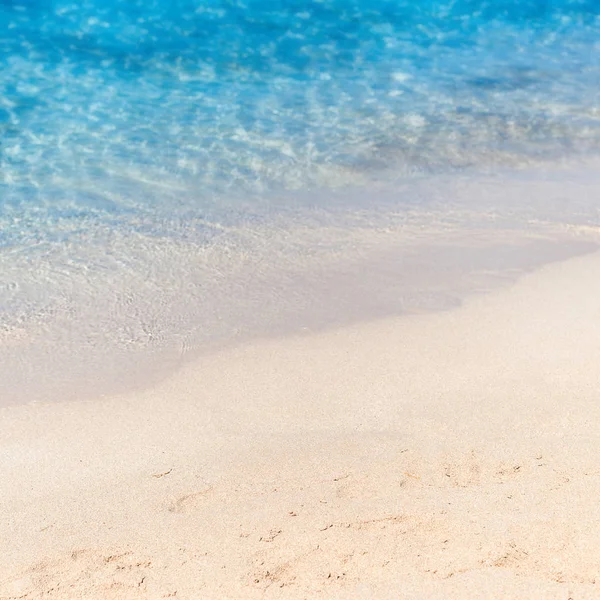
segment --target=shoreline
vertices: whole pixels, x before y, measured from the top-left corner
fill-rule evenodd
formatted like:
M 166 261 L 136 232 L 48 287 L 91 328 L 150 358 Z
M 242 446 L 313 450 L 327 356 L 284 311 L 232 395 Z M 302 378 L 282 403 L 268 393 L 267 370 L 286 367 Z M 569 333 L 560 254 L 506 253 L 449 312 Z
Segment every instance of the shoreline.
M 600 538 L 594 531 L 600 476 L 592 449 L 598 445 L 600 332 L 600 252 L 544 266 L 507 287 L 468 297 L 462 305 L 445 311 L 388 318 L 327 331 L 254 342 L 197 359 L 151 389 L 88 402 L 12 406 L 0 409 L 1 538 L 7 540 L 0 563 L 0 598 L 101 598 L 301 598 L 322 594 L 334 598 L 483 598 L 492 595 L 508 598 L 595 598 L 600 592 L 597 565 L 600 558 Z
M 151 325 L 132 316 L 132 328 L 141 326 L 149 340 L 139 345 L 111 346 L 109 334 L 105 338 L 78 332 L 81 323 L 62 319 L 61 337 L 54 339 L 48 331 L 52 324 L 5 333 L 0 342 L 0 379 L 8 382 L 0 394 L 0 407 L 22 404 L 89 400 L 143 390 L 169 378 L 181 368 L 204 357 L 250 344 L 304 334 L 320 333 L 381 319 L 452 310 L 474 295 L 485 294 L 512 284 L 521 277 L 545 265 L 594 252 L 600 247 L 600 235 L 595 227 L 574 226 L 495 231 L 478 228 L 443 232 L 423 231 L 421 241 L 413 231 L 404 241 L 398 231 L 365 234 L 351 253 L 320 263 L 316 257 L 299 267 L 260 264 L 262 270 L 252 277 L 256 265 L 246 265 L 250 275 L 236 284 L 242 296 L 226 299 L 222 290 L 215 289 L 216 297 L 211 306 L 199 306 L 207 311 L 191 333 L 151 331 Z M 101 316 L 109 329 L 111 313 Z M 168 307 L 160 306 L 159 310 L 168 313 Z M 175 308 L 175 320 L 181 317 Z
M 158 383 L 186 362 L 225 348 L 307 332 L 315 332 L 380 318 L 453 308 L 471 295 L 503 286 L 546 263 L 588 252 L 598 247 L 596 159 L 586 162 L 495 174 L 459 173 L 371 187 L 264 200 L 265 215 L 254 222 L 251 210 L 246 223 L 211 223 L 198 216 L 187 223 L 174 223 L 174 237 L 158 238 L 91 227 L 66 246 L 59 244 L 33 256 L 9 250 L 0 254 L 2 321 L 0 328 L 0 380 L 6 382 L 0 394 L 0 406 L 24 402 L 71 401 L 134 390 Z M 205 246 L 193 231 L 213 227 L 213 240 Z

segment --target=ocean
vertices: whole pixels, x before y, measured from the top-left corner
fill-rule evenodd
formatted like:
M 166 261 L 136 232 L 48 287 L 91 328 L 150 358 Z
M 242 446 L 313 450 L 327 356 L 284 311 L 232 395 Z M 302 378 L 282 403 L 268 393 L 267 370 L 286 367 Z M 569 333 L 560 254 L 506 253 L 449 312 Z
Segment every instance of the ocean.
M 459 238 L 501 246 L 507 232 L 551 232 L 598 227 L 597 160 L 600 143 L 600 2 L 594 0 L 23 0 L 0 0 L 0 392 L 6 402 L 94 395 L 172 368 L 200 349 L 289 329 L 298 331 L 406 310 L 453 307 L 459 297 L 419 279 L 428 264 L 443 264 L 448 281 L 457 280 L 447 250 Z M 530 265 L 514 247 L 494 268 Z M 470 259 L 480 274 L 493 267 Z

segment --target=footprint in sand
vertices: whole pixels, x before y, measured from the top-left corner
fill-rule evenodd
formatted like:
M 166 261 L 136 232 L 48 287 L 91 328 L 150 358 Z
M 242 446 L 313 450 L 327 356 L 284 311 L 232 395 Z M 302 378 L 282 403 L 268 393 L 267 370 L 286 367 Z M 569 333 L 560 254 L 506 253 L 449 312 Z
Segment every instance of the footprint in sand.
M 168 507 L 169 512 L 183 514 L 196 510 L 203 504 L 205 499 L 212 491 L 212 485 L 203 490 L 182 496 L 171 503 Z
M 152 562 L 144 557 L 139 557 L 128 551 L 106 552 L 91 549 L 76 551 L 51 560 L 43 561 L 0 582 L 0 599 L 5 600 L 34 600 L 42 597 L 51 600 L 61 600 L 67 597 L 85 598 L 87 600 L 106 600 L 132 598 L 151 592 L 160 595 L 164 591 L 154 587 L 151 581 L 153 568 Z

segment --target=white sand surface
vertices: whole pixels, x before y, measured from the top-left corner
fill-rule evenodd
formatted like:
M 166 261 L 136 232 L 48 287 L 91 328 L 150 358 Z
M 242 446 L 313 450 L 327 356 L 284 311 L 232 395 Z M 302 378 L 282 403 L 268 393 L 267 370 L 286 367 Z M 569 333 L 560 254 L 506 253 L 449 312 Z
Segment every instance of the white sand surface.
M 468 299 L 463 306 L 448 311 L 371 322 L 317 334 L 259 342 L 205 357 L 150 390 L 92 401 L 8 407 L 0 410 L 0 599 L 55 600 L 283 598 L 479 599 L 600 599 L 600 255 L 594 254 L 547 266 L 504 289 Z

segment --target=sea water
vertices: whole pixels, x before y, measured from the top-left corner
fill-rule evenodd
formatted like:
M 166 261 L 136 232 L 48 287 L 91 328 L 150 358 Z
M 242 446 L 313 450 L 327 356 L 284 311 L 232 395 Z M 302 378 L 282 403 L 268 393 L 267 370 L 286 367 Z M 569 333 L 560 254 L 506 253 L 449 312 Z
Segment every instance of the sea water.
M 443 231 L 478 214 L 517 215 L 514 222 L 537 219 L 549 194 L 542 193 L 532 214 L 533 193 L 510 198 L 497 193 L 504 185 L 495 181 L 492 194 L 471 190 L 467 212 L 462 204 L 466 182 L 500 173 L 517 179 L 540 167 L 553 175 L 557 165 L 594 157 L 600 148 L 600 1 L 594 0 L 83 0 L 0 0 L 0 360 L 0 391 L 38 381 L 40 390 L 79 378 L 88 381 L 111 361 L 125 365 L 129 350 L 170 348 L 177 354 L 203 339 L 235 336 L 253 314 L 272 320 L 285 302 L 290 313 L 311 294 L 306 274 L 356 252 L 363 258 L 372 241 L 370 234 L 399 227 L 413 232 L 435 221 Z M 577 194 L 561 207 L 589 225 L 596 224 L 598 204 Z M 88 354 L 86 369 L 77 361 Z

